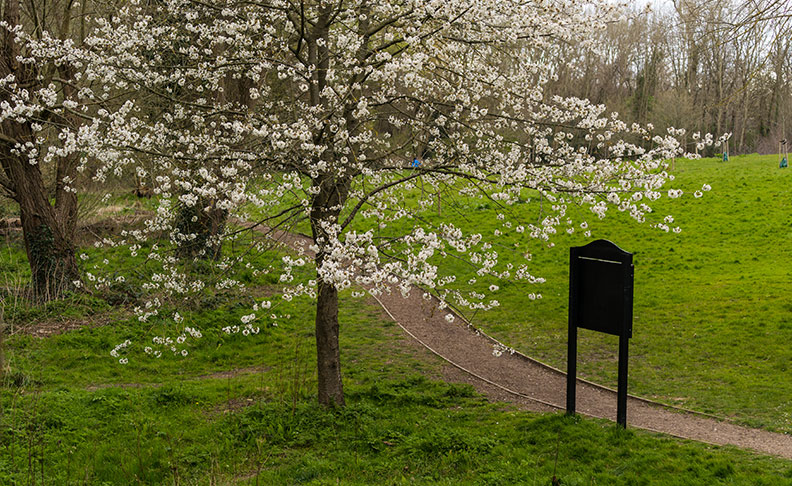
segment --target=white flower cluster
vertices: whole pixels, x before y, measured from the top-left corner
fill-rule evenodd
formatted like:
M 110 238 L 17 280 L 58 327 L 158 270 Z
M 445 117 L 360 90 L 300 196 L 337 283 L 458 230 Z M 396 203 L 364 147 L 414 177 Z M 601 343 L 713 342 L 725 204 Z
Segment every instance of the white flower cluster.
M 120 364 L 128 364 L 128 358 L 124 357 L 119 357 L 119 351 L 125 352 L 126 348 L 128 348 L 131 344 L 131 340 L 125 340 L 125 341 L 117 345 L 111 350 L 110 355 L 114 358 L 118 358 Z
M 152 338 L 152 343 L 155 347 L 147 346 L 144 348 L 144 352 L 157 358 L 161 358 L 163 349 L 168 350 L 175 355 L 185 357 L 188 355 L 187 349 L 179 346 L 184 344 L 187 338 L 185 334 L 180 334 L 176 339 L 166 336 L 156 336 Z
M 501 357 L 505 351 L 512 355 L 516 352 L 513 348 L 510 348 L 500 343 L 493 344 L 493 349 L 492 354 L 496 357 Z
M 252 326 L 252 324 L 246 323 L 240 327 L 239 325 L 227 326 L 222 329 L 226 334 L 235 334 L 241 332 L 244 336 L 255 335 L 259 333 L 261 328 Z M 274 321 L 275 316 L 272 316 Z M 243 319 L 243 323 L 245 322 Z

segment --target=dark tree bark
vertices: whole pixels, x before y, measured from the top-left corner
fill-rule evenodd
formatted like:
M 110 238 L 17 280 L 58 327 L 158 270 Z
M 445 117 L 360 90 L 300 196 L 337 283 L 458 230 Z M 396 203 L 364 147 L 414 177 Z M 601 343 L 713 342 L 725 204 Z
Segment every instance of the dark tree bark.
M 341 372 L 339 337 L 338 302 L 338 292 L 332 285 L 324 284 L 320 278 L 318 286 L 318 295 L 315 326 L 316 330 L 318 385 L 318 399 L 320 404 L 324 406 L 344 406 L 344 397 Z
M 67 190 L 63 181 L 66 176 L 73 178 L 77 160 L 72 157 L 59 160 L 56 170 L 57 181 L 55 207 L 50 202 L 39 164 L 30 163 L 25 155 L 14 153 L 15 145 L 35 140 L 29 123 L 21 123 L 6 119 L 0 126 L 0 164 L 2 168 L 4 188 L 19 205 L 21 222 L 26 250 L 31 270 L 33 292 L 37 298 L 47 300 L 59 297 L 66 290 L 73 288 L 73 282 L 80 278 L 76 261 L 74 239 L 77 210 L 77 195 Z M 19 48 L 12 35 L 4 31 L 0 40 L 0 78 L 13 73 L 19 84 L 34 86 L 38 83 L 35 68 L 17 63 Z M 7 0 L 3 19 L 11 25 L 19 24 L 19 0 Z M 6 96 L 0 93 L 0 100 L 6 100 Z
M 333 285 L 323 282 L 322 277 L 318 275 L 318 288 L 315 327 L 317 349 L 318 401 L 322 406 L 344 406 L 344 398 L 341 371 L 340 348 L 339 344 L 338 291 Z M 315 259 L 317 269 L 321 268 L 326 255 L 328 234 L 319 222 L 337 222 L 340 210 L 347 198 L 350 184 L 349 179 L 339 180 L 329 176 L 319 181 L 314 181 L 319 187 L 319 192 L 312 201 L 311 222 L 313 237 L 319 249 Z
M 4 145 L 0 155 L 3 159 L 3 166 L 14 186 L 13 196 L 20 208 L 20 216 L 26 251 L 31 271 L 33 291 L 37 299 L 48 300 L 60 297 L 64 291 L 72 289 L 79 278 L 79 273 L 75 255 L 74 234 L 74 222 L 76 215 L 76 203 L 63 204 L 62 211 L 57 211 L 49 202 L 38 166 L 33 166 L 18 157 L 9 156 L 8 146 Z
M 228 216 L 228 212 L 215 207 L 215 202 L 202 199 L 195 205 L 190 207 L 183 205 L 178 209 L 175 226 L 179 233 L 184 235 L 195 234 L 195 239 L 187 241 L 180 242 L 176 254 L 180 259 L 191 259 L 195 258 L 216 260 L 220 258 L 222 250 L 222 242 L 220 237 L 224 231 Z

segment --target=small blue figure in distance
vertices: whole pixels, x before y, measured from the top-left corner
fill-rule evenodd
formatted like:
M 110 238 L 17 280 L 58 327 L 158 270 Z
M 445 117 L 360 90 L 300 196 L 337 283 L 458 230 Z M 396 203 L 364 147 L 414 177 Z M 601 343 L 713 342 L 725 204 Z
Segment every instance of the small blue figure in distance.
M 788 167 L 788 162 L 787 157 L 783 157 L 779 165 L 779 168 L 784 168 Z
M 413 168 L 416 168 L 420 166 L 420 161 L 417 159 L 419 158 L 414 158 L 414 159 L 411 164 Z

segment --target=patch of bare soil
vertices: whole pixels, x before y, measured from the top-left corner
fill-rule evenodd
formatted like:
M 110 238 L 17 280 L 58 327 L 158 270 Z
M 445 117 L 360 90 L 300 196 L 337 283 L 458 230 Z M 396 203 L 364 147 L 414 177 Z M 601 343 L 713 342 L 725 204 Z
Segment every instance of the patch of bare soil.
M 271 368 L 267 366 L 256 366 L 252 367 L 241 368 L 218 372 L 199 376 L 198 379 L 218 379 L 233 378 L 242 375 L 263 373 L 268 372 Z
M 100 240 L 104 237 L 120 234 L 122 229 L 128 229 L 141 226 L 144 221 L 152 217 L 154 213 L 150 211 L 139 209 L 132 213 L 122 214 L 126 208 L 121 206 L 108 206 L 110 207 L 104 208 L 89 220 L 81 223 L 79 232 L 84 243 Z
M 0 229 L 20 229 L 22 225 L 21 224 L 21 219 L 17 217 L 9 217 L 5 218 L 0 218 Z
M 121 229 L 127 229 L 131 227 L 140 225 L 144 220 L 153 216 L 153 211 L 138 209 L 130 213 L 122 214 L 128 207 L 112 205 L 97 209 L 90 217 L 79 224 L 79 233 L 81 238 L 97 240 L 104 236 L 120 234 Z M 0 236 L 20 231 L 22 227 L 20 217 L 8 217 L 0 219 Z
M 247 397 L 249 398 L 232 398 L 214 408 L 210 414 L 228 414 L 237 412 L 257 403 L 257 399 Z
M 158 388 L 162 386 L 161 384 L 155 383 L 144 384 L 140 383 L 119 383 L 115 384 L 102 384 L 88 385 L 84 390 L 91 392 L 96 391 L 102 389 L 114 388 L 129 389 L 152 388 Z
M 202 375 L 189 379 L 193 380 L 224 379 L 229 379 L 244 375 L 262 373 L 268 372 L 271 368 L 266 366 L 256 366 L 252 367 L 240 368 Z M 100 389 L 113 388 L 157 388 L 163 385 L 159 383 L 118 383 L 114 384 L 93 384 L 86 387 L 86 391 L 95 391 Z
M 262 299 L 269 298 L 273 296 L 281 293 L 284 286 L 280 285 L 268 284 L 270 285 L 246 285 L 245 288 L 246 295 L 256 299 Z
M 19 218 L 0 218 L 0 236 L 4 237 L 8 241 L 16 240 L 17 238 L 21 238 L 22 234 L 22 230 L 21 221 Z
M 107 325 L 113 320 L 118 318 L 117 314 L 111 315 L 102 315 L 92 316 L 89 321 L 84 318 L 78 319 L 66 319 L 60 318 L 48 319 L 27 324 L 14 327 L 14 333 L 27 334 L 37 338 L 45 338 L 84 328 L 95 328 Z

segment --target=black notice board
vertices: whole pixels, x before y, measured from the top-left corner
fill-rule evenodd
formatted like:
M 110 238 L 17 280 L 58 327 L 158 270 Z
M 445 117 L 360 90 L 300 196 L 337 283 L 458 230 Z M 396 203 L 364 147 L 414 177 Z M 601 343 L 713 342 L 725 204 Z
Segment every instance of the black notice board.
M 621 249 L 610 241 L 598 240 L 582 247 L 574 247 L 570 249 L 570 325 L 620 336 L 632 337 L 633 282 L 634 274 L 631 254 Z
M 574 414 L 576 406 L 576 375 L 577 331 L 579 327 L 619 336 L 619 351 L 617 405 L 617 424 L 626 428 L 628 348 L 628 343 L 632 335 L 632 316 L 634 271 L 632 255 L 607 240 L 598 240 L 582 247 L 571 247 L 570 252 L 570 274 L 568 343 L 567 392 L 567 414 Z

